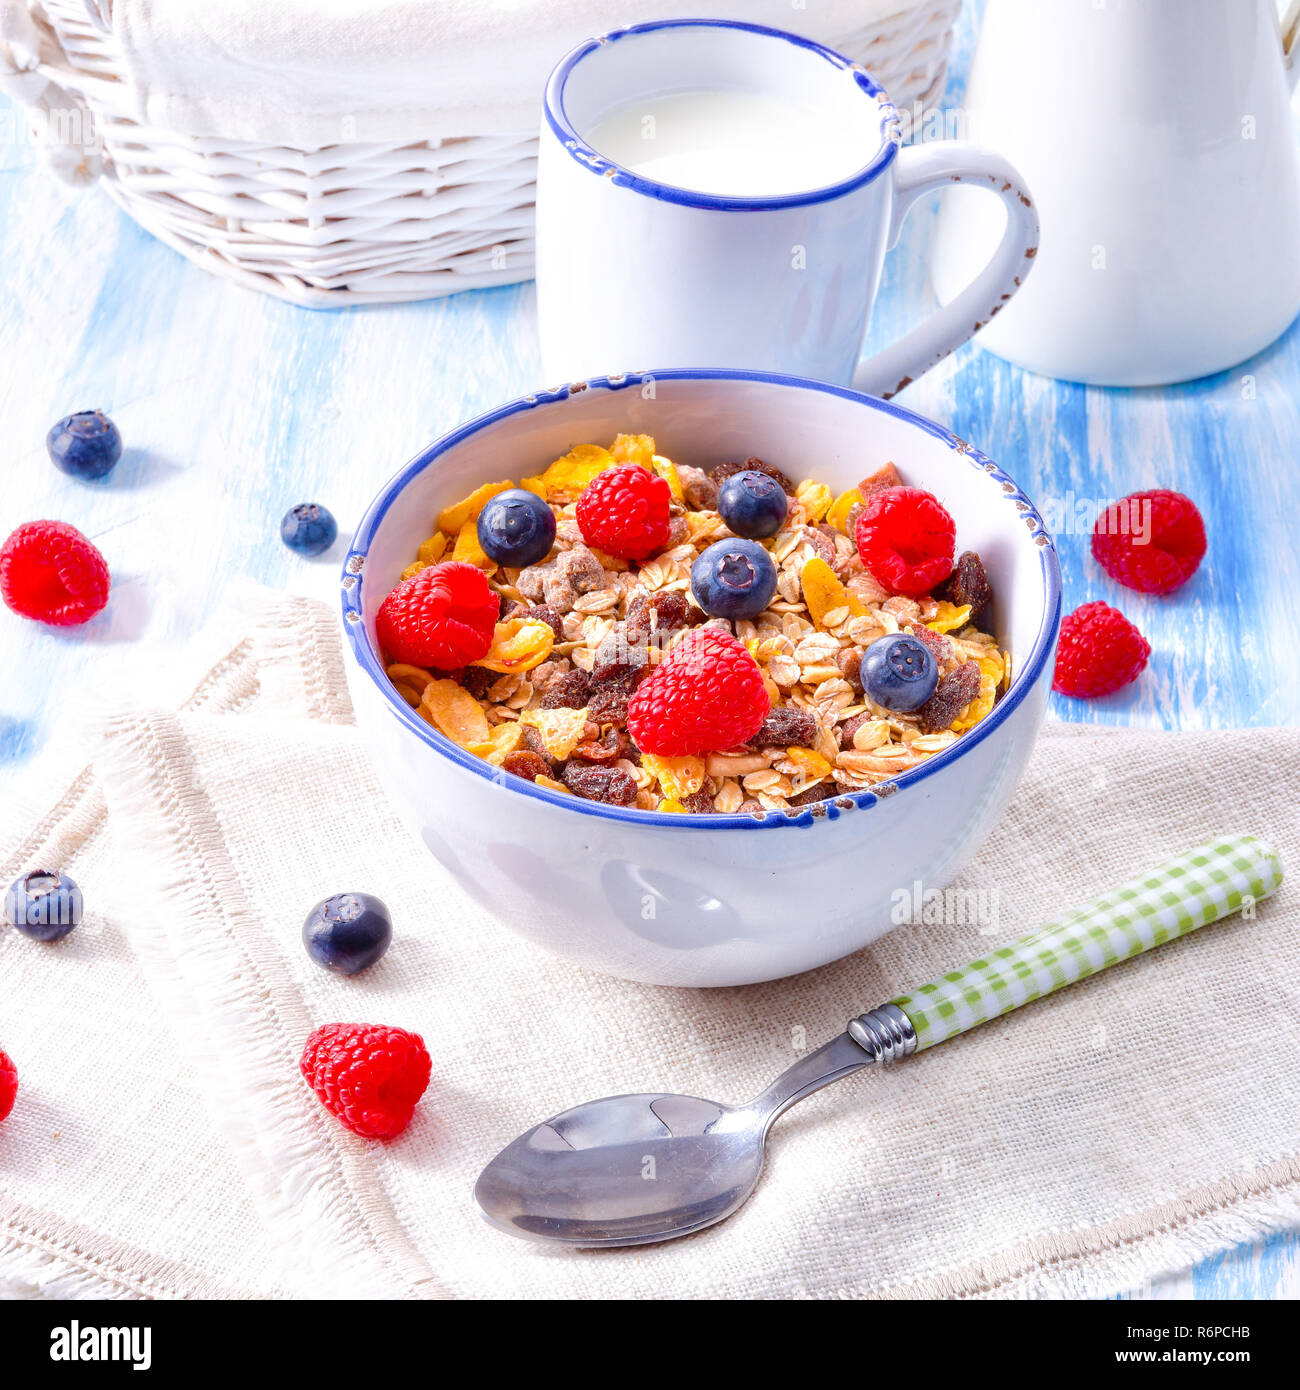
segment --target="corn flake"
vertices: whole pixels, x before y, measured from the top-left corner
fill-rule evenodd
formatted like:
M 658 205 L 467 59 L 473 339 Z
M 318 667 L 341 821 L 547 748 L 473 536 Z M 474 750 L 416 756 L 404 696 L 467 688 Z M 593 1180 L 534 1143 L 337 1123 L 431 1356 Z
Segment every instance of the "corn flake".
M 654 455 L 651 461 L 651 468 L 655 474 L 667 482 L 674 502 L 685 505 L 685 498 L 682 484 L 676 468 L 672 462 L 663 456 Z
M 386 668 L 386 673 L 400 694 L 413 707 L 418 708 L 421 702 L 424 689 L 433 678 L 428 670 L 404 663 L 393 663 Z
M 437 679 L 429 682 L 424 689 L 419 711 L 425 718 L 449 738 L 463 747 L 489 742 L 492 734 L 486 715 L 479 703 L 468 691 L 450 679 Z
M 839 531 L 847 535 L 848 517 L 854 506 L 861 504 L 864 500 L 861 493 L 856 487 L 841 494 L 832 504 L 826 514 L 826 522 Z
M 958 607 L 942 599 L 938 604 L 936 616 L 925 624 L 934 631 L 943 634 L 958 630 L 966 625 L 969 621 L 971 610 L 969 604 Z
M 670 797 L 678 800 L 697 793 L 702 789 L 706 772 L 705 759 L 691 755 L 672 757 L 664 757 L 648 754 L 642 754 L 641 766 L 652 776 L 657 778 L 664 792 Z
M 821 521 L 831 506 L 833 495 L 827 485 L 809 480 L 805 480 L 796 487 L 796 500 L 802 504 L 809 522 L 814 524 Z
M 452 559 L 459 562 L 468 563 L 484 570 L 494 570 L 497 566 L 485 553 L 478 539 L 476 518 L 464 521 L 456 538 Z
M 459 536 L 467 523 L 475 521 L 488 500 L 500 493 L 513 487 L 513 481 L 505 480 L 500 482 L 485 484 L 476 489 L 467 497 L 440 513 L 437 522 L 438 529 L 448 535 Z
M 488 740 L 468 745 L 468 751 L 496 766 L 500 766 L 504 759 L 517 748 L 523 738 L 523 729 L 517 722 L 508 721 L 494 727 Z
M 867 611 L 864 605 L 839 579 L 827 563 L 818 556 L 806 561 L 801 572 L 801 581 L 804 599 L 810 615 L 817 624 L 821 625 L 826 615 L 840 609 L 846 609 L 848 615 L 857 617 L 864 616 Z
M 678 801 L 672 798 L 667 798 L 659 803 L 657 810 L 662 813 L 685 813 L 685 807 Z
M 554 759 L 561 761 L 567 759 L 581 740 L 588 718 L 587 709 L 575 710 L 564 708 L 546 709 L 527 710 L 521 717 L 521 723 L 537 728 L 547 754 Z
M 549 624 L 534 620 L 517 618 L 496 623 L 492 644 L 485 656 L 469 664 L 505 674 L 532 670 L 549 656 L 554 640 L 554 633 Z
M 549 500 L 558 494 L 575 497 L 601 472 L 615 464 L 615 460 L 610 451 L 598 445 L 582 444 L 573 447 L 567 454 L 553 462 L 541 476 L 540 481 Z
M 616 462 L 635 464 L 648 468 L 652 467 L 655 459 L 655 442 L 652 436 L 642 434 L 632 435 L 620 433 L 614 440 L 611 450 L 612 457 Z
M 421 544 L 417 553 L 417 560 L 426 566 L 436 564 L 445 553 L 448 542 L 447 535 L 439 531 Z
M 711 512 L 687 512 L 688 540 L 694 545 L 724 529 L 724 524 L 718 514 Z
M 811 782 L 820 780 L 831 773 L 831 765 L 821 754 L 811 749 L 800 747 L 787 748 L 787 757 L 798 766 L 806 781 Z

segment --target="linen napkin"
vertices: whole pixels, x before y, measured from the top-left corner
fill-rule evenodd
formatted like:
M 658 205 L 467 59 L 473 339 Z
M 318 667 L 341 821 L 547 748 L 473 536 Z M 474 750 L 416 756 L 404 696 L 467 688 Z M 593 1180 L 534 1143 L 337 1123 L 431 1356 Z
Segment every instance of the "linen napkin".
M 5 874 L 48 860 L 72 871 L 93 907 L 81 929 L 55 948 L 0 936 L 0 1043 L 16 1058 L 26 1089 L 0 1132 L 0 1277 L 81 1292 L 107 1274 L 121 1293 L 556 1298 L 1071 1296 L 1132 1288 L 1225 1246 L 1300 1221 L 1300 935 L 1300 897 L 1289 883 L 1249 920 L 1224 921 L 889 1069 L 868 1069 L 807 1100 L 774 1127 L 765 1175 L 751 1201 L 726 1223 L 685 1240 L 627 1251 L 569 1252 L 525 1245 L 482 1224 L 470 1197 L 481 1164 L 527 1126 L 587 1097 L 648 1088 L 743 1100 L 856 1014 L 1216 832 L 1249 830 L 1272 839 L 1288 865 L 1300 863 L 1294 788 L 1278 777 L 1300 754 L 1300 730 L 1172 735 L 1047 725 L 1012 807 L 960 883 L 993 905 L 982 924 L 899 927 L 866 951 L 798 979 L 720 991 L 657 989 L 590 974 L 540 953 L 466 898 L 385 804 L 351 723 L 332 611 L 309 600 L 259 598 L 194 696 L 178 709 L 129 709 L 110 718 L 82 800 L 63 793 L 4 855 Z M 357 1139 L 323 1111 L 296 1073 L 309 1029 L 327 1021 L 387 1022 L 421 1032 L 433 1057 L 433 1080 L 408 1132 L 386 1145 Z M 351 981 L 319 970 L 301 949 L 300 922 L 313 901 L 343 888 L 379 893 L 394 912 L 395 942 L 380 964 Z M 92 969 L 120 953 L 122 963 L 101 980 Z M 816 902 L 789 905 L 815 921 Z
M 194 134 L 311 148 L 347 141 L 418 140 L 536 130 L 542 87 L 553 64 L 585 38 L 626 24 L 681 16 L 682 0 L 275 0 L 97 0 L 108 13 L 124 57 L 141 121 Z M 790 29 L 831 45 L 852 43 L 874 21 L 914 10 L 921 0 L 711 0 L 704 10 L 712 18 L 739 19 Z

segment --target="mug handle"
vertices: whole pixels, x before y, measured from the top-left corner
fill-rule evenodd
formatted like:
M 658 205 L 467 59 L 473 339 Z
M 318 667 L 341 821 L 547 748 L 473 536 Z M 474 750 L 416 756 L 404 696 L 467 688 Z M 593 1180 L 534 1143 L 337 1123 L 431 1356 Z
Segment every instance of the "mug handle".
M 1003 157 L 962 141 L 940 141 L 901 149 L 897 158 L 895 196 L 888 243 L 890 249 L 896 244 L 903 221 L 915 202 L 924 194 L 959 182 L 986 188 L 1002 200 L 1007 210 L 1007 228 L 992 258 L 976 278 L 948 304 L 895 343 L 859 366 L 851 383 L 856 390 L 888 399 L 968 340 L 995 315 L 1017 291 L 1033 265 L 1039 242 L 1039 218 L 1018 171 Z

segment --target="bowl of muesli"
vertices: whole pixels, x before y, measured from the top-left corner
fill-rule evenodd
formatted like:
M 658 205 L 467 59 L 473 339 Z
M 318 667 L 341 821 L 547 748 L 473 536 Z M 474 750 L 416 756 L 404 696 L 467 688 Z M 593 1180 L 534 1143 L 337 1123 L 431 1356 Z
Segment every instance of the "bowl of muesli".
M 1043 716 L 1060 611 L 1060 573 L 1052 540 L 1031 502 L 995 463 L 941 426 L 894 404 L 814 381 L 740 371 L 672 370 L 590 380 L 520 398 L 451 432 L 420 453 L 383 488 L 361 522 L 344 565 L 342 598 L 349 682 L 359 726 L 381 782 L 441 865 L 469 895 L 519 934 L 585 967 L 654 984 L 708 986 L 752 983 L 805 971 L 861 948 L 904 919 L 921 891 L 942 889 L 994 828 L 1024 768 Z

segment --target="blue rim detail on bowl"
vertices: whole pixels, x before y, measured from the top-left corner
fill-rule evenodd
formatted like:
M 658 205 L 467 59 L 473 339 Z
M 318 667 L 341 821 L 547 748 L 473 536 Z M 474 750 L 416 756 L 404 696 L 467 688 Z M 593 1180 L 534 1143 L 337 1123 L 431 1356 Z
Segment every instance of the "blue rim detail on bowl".
M 544 94 L 544 117 L 554 135 L 575 161 L 598 176 L 608 177 L 614 185 L 653 198 L 698 209 L 718 211 L 749 211 L 793 208 L 835 199 L 877 178 L 895 160 L 901 141 L 899 114 L 886 92 L 855 62 L 825 45 L 778 28 L 738 21 L 688 18 L 648 22 L 624 27 L 583 42 L 560 60 L 548 78 Z M 564 86 L 578 62 L 602 47 L 625 38 L 660 30 L 693 27 L 731 29 L 776 38 L 817 54 L 837 68 L 848 73 L 865 94 L 875 99 L 879 108 L 882 134 L 880 147 L 867 166 L 835 184 L 788 195 L 761 197 L 721 196 L 677 187 L 640 176 L 596 151 L 578 132 L 567 116 L 564 103 Z
M 365 558 L 380 524 L 409 483 L 451 448 L 505 418 L 591 390 L 619 391 L 648 382 L 740 380 L 813 390 L 855 401 L 924 430 L 1000 484 L 1008 504 L 1015 507 L 1038 547 L 1047 597 L 1043 620 L 1022 671 L 1014 654 L 1012 684 L 985 718 L 951 745 L 888 781 L 889 795 L 905 791 L 941 769 L 987 738 L 1021 703 L 1040 678 L 1053 648 L 1061 614 L 1062 582 L 1054 541 L 1037 511 L 1018 486 L 998 465 L 941 425 L 895 404 L 848 388 L 790 375 L 734 369 L 669 369 L 600 377 L 526 395 L 474 418 L 428 445 L 387 482 L 359 524 L 343 566 L 341 581 L 343 628 L 358 666 L 374 682 L 397 718 L 417 737 L 461 768 L 495 783 L 511 794 L 528 796 L 566 810 L 610 820 L 684 830 L 703 820 L 710 829 L 805 828 L 878 803 L 882 794 L 869 790 L 843 793 L 791 812 L 671 814 L 612 806 L 557 792 L 501 771 L 452 742 L 416 713 L 392 685 L 365 628 L 363 605 Z

